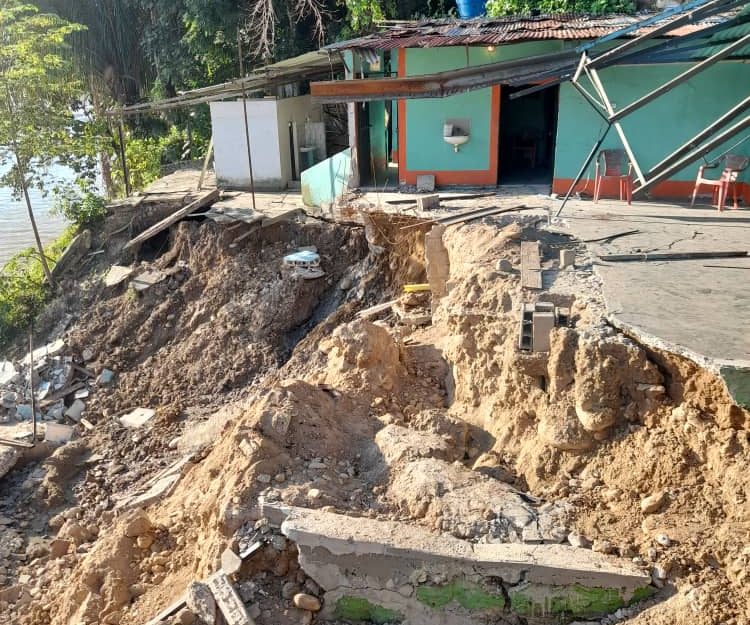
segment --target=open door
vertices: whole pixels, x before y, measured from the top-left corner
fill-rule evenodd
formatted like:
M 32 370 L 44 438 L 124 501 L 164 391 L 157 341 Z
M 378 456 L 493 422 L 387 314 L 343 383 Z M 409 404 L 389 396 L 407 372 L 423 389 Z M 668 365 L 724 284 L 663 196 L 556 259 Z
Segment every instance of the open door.
M 553 176 L 556 130 L 557 126 L 559 86 L 552 87 L 512 100 L 510 95 L 531 85 L 516 87 L 502 87 L 501 94 L 500 119 L 499 164 L 498 177 L 500 184 L 551 184 Z

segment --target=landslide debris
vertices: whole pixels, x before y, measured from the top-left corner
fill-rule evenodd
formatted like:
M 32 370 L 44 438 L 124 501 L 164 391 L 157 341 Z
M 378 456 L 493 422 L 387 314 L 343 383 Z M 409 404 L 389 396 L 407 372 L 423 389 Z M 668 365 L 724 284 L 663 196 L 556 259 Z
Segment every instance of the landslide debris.
M 258 506 L 258 500 L 399 521 L 475 542 L 563 542 L 626 558 L 648 571 L 659 594 L 649 603 L 621 609 L 602 623 L 750 623 L 749 439 L 746 414 L 734 405 L 715 377 L 675 356 L 652 352 L 608 326 L 601 316 L 601 298 L 589 284 L 577 296 L 552 290 L 543 296 L 571 309 L 572 326 L 553 330 L 550 354 L 530 354 L 517 350 L 519 304 L 537 299 L 521 289 L 517 273 L 497 270 L 500 258 L 518 268 L 520 239 L 545 237 L 526 219 L 503 227 L 492 221 L 448 229 L 443 237 L 450 260 L 449 287 L 427 326 L 403 323 L 396 312 L 385 311 L 369 320 L 352 318 L 356 310 L 393 297 L 400 284 L 424 279 L 423 229 L 400 230 L 406 220 L 372 216 L 367 223 L 367 247 L 361 232 L 328 225 L 288 229 L 246 251 L 226 249 L 212 226 L 181 225 L 159 269 L 180 269 L 136 301 L 128 292 L 104 294 L 69 336 L 71 350 L 94 349 L 95 365 L 117 371 L 116 387 L 90 404 L 101 417 L 94 432 L 80 439 L 101 459 L 81 467 L 76 488 L 59 487 L 66 506 L 48 525 L 49 552 L 29 551 L 0 595 L 2 618 L 30 625 L 80 623 L 144 624 L 188 588 L 217 572 L 227 547 L 239 552 L 261 539 L 264 546 L 236 574 L 235 588 L 257 624 L 311 623 L 324 596 L 317 584 L 299 568 L 295 546 L 273 530 Z M 115 501 L 98 499 L 96 508 L 70 506 L 108 489 L 123 492 L 186 452 L 190 461 L 173 489 L 140 510 L 113 511 Z M 331 277 L 324 284 L 295 283 L 279 272 L 278 262 L 288 248 L 315 244 Z M 142 434 L 124 431 L 111 416 L 134 405 L 156 406 L 158 415 Z M 194 587 L 192 602 L 165 622 L 186 622 L 211 612 Z

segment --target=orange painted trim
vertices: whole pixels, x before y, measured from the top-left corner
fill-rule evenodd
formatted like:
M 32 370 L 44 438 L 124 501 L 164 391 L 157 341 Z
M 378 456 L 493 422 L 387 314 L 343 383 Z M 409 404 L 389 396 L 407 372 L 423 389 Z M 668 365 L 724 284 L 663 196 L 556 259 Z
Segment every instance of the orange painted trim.
M 460 185 L 483 186 L 496 186 L 498 179 L 499 140 L 500 130 L 500 86 L 492 86 L 491 91 L 491 105 L 489 134 L 490 140 L 489 166 L 487 170 L 453 171 L 419 171 L 407 169 L 406 146 L 406 100 L 398 100 L 398 150 L 399 180 L 402 185 L 416 185 L 417 175 L 435 175 L 436 185 L 441 186 Z M 397 77 L 406 77 L 406 48 L 399 48 Z
M 656 185 L 650 192 L 650 197 L 655 198 L 689 200 L 693 193 L 694 181 L 686 181 L 666 180 Z M 554 178 L 551 190 L 559 195 L 565 195 L 573 181 L 572 179 Z M 618 184 L 616 180 L 604 180 L 602 193 L 603 197 L 618 198 L 619 194 Z M 590 178 L 581 180 L 573 192 L 583 192 L 593 196 L 594 179 Z M 738 196 L 742 197 L 744 203 L 750 204 L 750 184 L 741 181 L 738 191 Z M 710 194 L 710 189 L 704 187 L 703 194 Z

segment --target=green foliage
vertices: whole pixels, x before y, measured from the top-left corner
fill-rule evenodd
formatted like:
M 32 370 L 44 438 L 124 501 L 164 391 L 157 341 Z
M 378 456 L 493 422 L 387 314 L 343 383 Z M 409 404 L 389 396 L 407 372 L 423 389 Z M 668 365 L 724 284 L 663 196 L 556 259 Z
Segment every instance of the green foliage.
M 631 0 L 488 0 L 487 5 L 487 14 L 492 17 L 519 14 L 529 14 L 533 11 L 538 11 L 543 14 L 557 14 L 562 13 L 585 14 L 634 13 L 637 5 Z
M 61 215 L 80 230 L 98 225 L 105 218 L 107 211 L 106 200 L 97 193 L 93 185 L 87 181 L 79 180 L 77 184 L 69 185 L 57 190 L 52 212 Z
M 25 332 L 28 326 L 47 300 L 51 292 L 45 283 L 45 278 L 36 249 L 28 249 L 15 255 L 0 270 L 0 349 L 4 348 Z M 71 226 L 55 241 L 45 248 L 45 254 L 51 261 L 58 259 L 77 233 L 75 226 Z

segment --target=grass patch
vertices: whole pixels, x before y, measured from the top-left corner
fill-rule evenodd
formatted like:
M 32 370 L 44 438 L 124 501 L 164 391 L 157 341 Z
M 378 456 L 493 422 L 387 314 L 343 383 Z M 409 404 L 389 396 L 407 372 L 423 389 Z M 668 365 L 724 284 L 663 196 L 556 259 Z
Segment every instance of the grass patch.
M 30 323 L 40 312 L 52 293 L 46 281 L 36 248 L 30 248 L 14 255 L 0 270 L 0 349 L 6 349 L 20 336 L 25 333 Z M 77 226 L 70 226 L 54 241 L 45 247 L 45 253 L 52 268 L 77 233 Z

